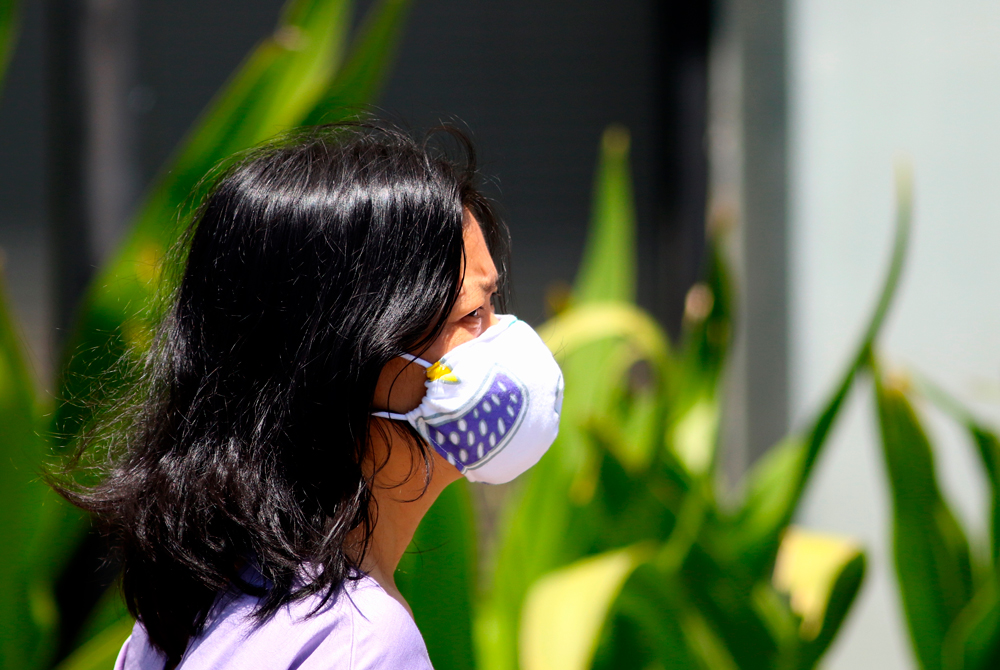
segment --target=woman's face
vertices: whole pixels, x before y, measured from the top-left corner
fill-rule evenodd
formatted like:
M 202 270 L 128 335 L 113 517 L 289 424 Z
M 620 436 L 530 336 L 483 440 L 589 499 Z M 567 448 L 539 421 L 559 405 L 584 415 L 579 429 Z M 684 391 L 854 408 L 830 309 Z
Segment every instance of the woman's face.
M 435 362 L 450 350 L 477 337 L 498 321 L 493 308 L 493 299 L 497 291 L 498 274 L 478 222 L 467 209 L 463 219 L 465 260 L 463 271 L 464 280 L 454 306 L 440 334 L 420 356 L 430 362 Z M 419 405 L 425 393 L 425 369 L 419 365 L 397 357 L 384 366 L 378 381 L 373 402 L 375 409 L 405 414 Z

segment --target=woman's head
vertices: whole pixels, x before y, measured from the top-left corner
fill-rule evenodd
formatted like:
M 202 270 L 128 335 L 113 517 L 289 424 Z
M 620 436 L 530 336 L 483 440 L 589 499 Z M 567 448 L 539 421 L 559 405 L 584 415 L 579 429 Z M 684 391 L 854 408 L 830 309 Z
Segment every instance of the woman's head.
M 349 535 L 370 525 L 372 409 L 410 409 L 413 385 L 401 372 L 400 353 L 435 357 L 471 336 L 477 308 L 486 308 L 506 266 L 506 232 L 476 188 L 472 147 L 461 133 L 449 129 L 467 155 L 461 166 L 394 129 L 358 124 L 315 129 L 289 136 L 252 151 L 222 173 L 199 210 L 190 233 L 184 269 L 145 366 L 149 392 L 132 420 L 128 451 L 100 487 L 75 498 L 107 520 L 121 543 L 126 598 L 156 644 L 171 656 L 181 654 L 219 588 L 238 580 L 238 564 L 251 557 L 272 586 L 264 598 L 263 616 L 297 595 L 335 588 L 358 563 L 344 547 Z M 307 563 L 317 567 L 317 578 L 298 592 L 300 569 Z M 476 276 L 476 286 L 462 284 L 466 271 Z

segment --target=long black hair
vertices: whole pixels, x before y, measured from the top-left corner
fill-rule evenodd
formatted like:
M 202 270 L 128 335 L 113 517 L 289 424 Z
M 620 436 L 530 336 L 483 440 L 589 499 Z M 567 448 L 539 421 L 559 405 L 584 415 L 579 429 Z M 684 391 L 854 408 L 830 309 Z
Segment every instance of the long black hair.
M 139 372 L 141 395 L 103 432 L 82 442 L 109 441 L 121 452 L 95 487 L 57 486 L 72 502 L 94 513 L 110 533 L 123 568 L 122 587 L 128 607 L 172 667 L 178 664 L 191 638 L 200 633 L 217 594 L 233 587 L 261 597 L 257 616 L 264 620 L 288 602 L 313 594 L 334 598 L 343 581 L 357 575 L 374 522 L 371 482 L 361 465 L 370 455 L 369 419 L 377 380 L 384 364 L 404 352 L 420 352 L 441 330 L 461 287 L 464 210 L 469 210 L 479 222 L 501 274 L 505 275 L 508 234 L 477 186 L 473 146 L 461 131 L 446 129 L 465 154 L 463 161 L 451 160 L 444 148 L 381 124 L 357 123 L 302 130 L 248 152 L 220 174 L 194 217 L 184 250 L 183 270 Z M 267 587 L 258 587 L 240 577 L 245 562 L 252 561 Z M 358 528 L 365 539 L 360 555 L 344 547 L 350 533 Z

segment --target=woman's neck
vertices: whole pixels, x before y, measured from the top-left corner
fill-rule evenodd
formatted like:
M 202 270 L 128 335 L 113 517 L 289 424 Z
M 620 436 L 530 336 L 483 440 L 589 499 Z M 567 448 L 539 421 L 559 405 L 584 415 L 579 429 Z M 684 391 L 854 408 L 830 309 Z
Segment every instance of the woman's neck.
M 394 579 L 395 571 L 421 520 L 446 486 L 461 477 L 461 473 L 429 446 L 429 480 L 423 457 L 396 426 L 386 426 L 387 430 L 373 430 L 371 447 L 372 461 L 382 465 L 376 474 L 372 494 L 374 526 L 368 549 L 361 567 L 370 576 L 392 597 L 401 603 L 412 614 L 409 606 L 396 587 Z M 389 421 L 377 418 L 373 421 Z

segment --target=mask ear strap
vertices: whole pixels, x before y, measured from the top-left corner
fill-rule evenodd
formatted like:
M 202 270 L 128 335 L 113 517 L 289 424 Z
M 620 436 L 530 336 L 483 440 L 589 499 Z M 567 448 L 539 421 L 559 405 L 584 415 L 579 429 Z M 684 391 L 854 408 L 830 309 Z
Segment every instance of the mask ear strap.
M 376 412 L 372 412 L 371 416 L 395 420 L 407 420 L 406 414 L 403 414 L 385 411 L 380 411 Z
M 407 420 L 407 415 L 388 411 L 380 411 L 378 412 L 372 412 L 371 416 L 396 420 Z M 433 365 L 422 358 L 404 352 L 398 356 L 416 364 L 429 369 Z
M 429 368 L 432 367 L 432 364 L 421 358 L 404 352 L 398 356 L 407 360 L 418 364 L 425 368 Z

